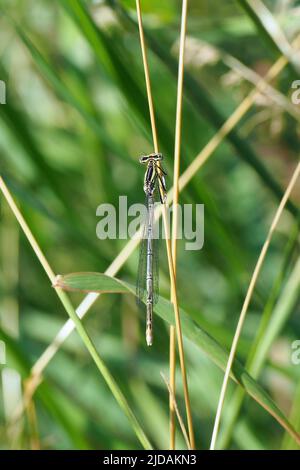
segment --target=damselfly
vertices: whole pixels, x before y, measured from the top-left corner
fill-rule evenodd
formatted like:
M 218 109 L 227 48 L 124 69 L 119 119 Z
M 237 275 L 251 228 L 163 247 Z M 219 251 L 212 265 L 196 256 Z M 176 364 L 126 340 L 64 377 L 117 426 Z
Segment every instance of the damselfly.
M 142 156 L 139 161 L 147 166 L 144 179 L 144 191 L 146 195 L 146 203 L 147 213 L 141 242 L 137 286 L 137 295 L 139 306 L 146 304 L 146 341 L 148 346 L 152 345 L 153 339 L 153 307 L 158 299 L 159 284 L 158 247 L 158 237 L 154 235 L 154 215 L 155 193 L 159 193 L 161 203 L 165 203 L 166 197 L 166 191 L 165 176 L 166 174 L 161 165 L 163 158 L 162 154 L 158 153 Z

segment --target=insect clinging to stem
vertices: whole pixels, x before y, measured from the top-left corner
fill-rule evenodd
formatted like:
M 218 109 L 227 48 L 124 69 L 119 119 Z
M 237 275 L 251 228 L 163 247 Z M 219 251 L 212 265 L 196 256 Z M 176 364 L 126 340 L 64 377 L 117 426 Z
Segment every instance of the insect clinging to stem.
M 143 188 L 146 196 L 146 203 L 147 213 L 140 250 L 139 267 L 137 285 L 137 295 L 140 306 L 145 300 L 146 306 L 146 342 L 148 346 L 152 345 L 153 339 L 153 307 L 158 299 L 159 282 L 158 281 L 159 276 L 158 255 L 158 240 L 154 236 L 154 213 L 155 193 L 159 191 L 160 201 L 163 205 L 166 200 L 166 188 L 165 177 L 166 173 L 160 164 L 164 156 L 160 153 L 152 153 L 150 154 L 141 156 L 139 160 L 141 164 L 147 165 L 145 173 Z

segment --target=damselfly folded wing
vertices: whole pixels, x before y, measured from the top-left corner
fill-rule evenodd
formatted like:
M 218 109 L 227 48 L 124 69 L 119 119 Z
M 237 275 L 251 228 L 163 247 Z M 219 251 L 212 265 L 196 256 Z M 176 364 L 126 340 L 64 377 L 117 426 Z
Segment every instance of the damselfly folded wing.
M 139 258 L 138 273 L 136 285 L 136 290 L 137 302 L 140 307 L 142 307 L 146 296 L 146 282 L 147 260 L 147 234 L 148 216 L 145 216 L 144 224 L 142 232 L 142 236 L 140 244 Z
M 136 288 L 137 301 L 140 306 L 146 301 L 147 295 L 146 281 L 147 279 L 147 255 L 148 237 L 152 236 L 152 266 L 153 288 L 153 304 L 157 303 L 159 295 L 159 245 L 158 236 L 156 233 L 154 223 L 154 208 L 151 203 L 149 206 L 149 197 L 146 197 L 146 201 L 145 205 L 147 209 L 144 224 L 142 237 L 140 247 L 138 273 Z M 148 229 L 152 219 L 153 224 L 150 233 Z

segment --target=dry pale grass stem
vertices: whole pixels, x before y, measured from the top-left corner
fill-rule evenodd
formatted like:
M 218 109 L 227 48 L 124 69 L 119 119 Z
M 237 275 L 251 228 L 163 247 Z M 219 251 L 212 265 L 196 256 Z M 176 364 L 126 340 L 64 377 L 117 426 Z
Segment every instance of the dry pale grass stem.
M 188 424 L 189 436 L 189 441 L 192 448 L 195 448 L 195 443 L 191 409 L 188 386 L 184 350 L 181 325 L 176 286 L 176 278 L 169 233 L 169 223 L 165 203 L 162 206 L 162 215 L 165 233 L 167 254 L 170 277 L 171 291 L 171 301 L 174 308 L 175 324 L 181 371 L 183 384 L 185 404 Z M 158 153 L 159 151 L 154 109 L 151 87 L 150 77 L 143 27 L 141 8 L 139 0 L 136 0 L 136 6 L 138 21 L 142 54 L 145 77 L 150 116 L 154 148 L 155 152 Z
M 181 415 L 177 404 L 176 399 L 170 384 L 163 373 L 161 373 L 161 375 L 165 383 L 169 393 L 169 395 L 173 403 L 173 408 L 178 420 L 182 433 L 186 443 L 188 449 L 190 450 L 191 448 L 187 431 L 185 427 L 183 419 Z
M 174 161 L 173 186 L 172 238 L 172 253 L 174 274 L 176 279 L 177 263 L 176 265 L 177 253 L 177 242 L 178 220 L 179 186 L 180 163 L 181 149 L 182 110 L 184 71 L 184 60 L 187 20 L 188 0 L 183 0 L 182 5 L 181 24 L 181 28 L 179 50 L 177 93 L 176 115 L 175 132 Z M 176 433 L 175 424 L 175 413 L 173 396 L 175 396 L 176 378 L 175 369 L 176 371 L 176 331 L 172 324 L 170 327 L 169 366 L 170 382 L 169 404 L 170 412 L 170 449 L 175 449 L 175 437 Z M 170 301 L 173 301 L 172 296 Z
M 299 161 L 282 199 L 279 205 L 271 224 L 270 228 L 253 272 L 246 295 L 239 318 L 232 344 L 225 372 L 217 409 L 213 431 L 210 448 L 211 450 L 215 449 L 223 406 L 232 366 L 235 356 L 239 340 L 250 302 L 252 297 L 257 280 L 267 253 L 273 235 L 285 206 L 298 179 L 300 172 L 300 163 Z

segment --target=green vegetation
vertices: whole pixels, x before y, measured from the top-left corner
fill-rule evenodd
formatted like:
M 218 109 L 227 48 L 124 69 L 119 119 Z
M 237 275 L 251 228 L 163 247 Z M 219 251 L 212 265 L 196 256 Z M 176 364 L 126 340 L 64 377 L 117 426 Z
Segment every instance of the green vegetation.
M 184 241 L 178 241 L 177 284 L 197 449 L 209 447 L 224 371 L 238 319 L 251 276 L 274 215 L 299 159 L 300 105 L 292 104 L 292 83 L 300 77 L 300 68 L 291 47 L 299 31 L 299 1 L 263 1 L 271 16 L 261 15 L 261 1 L 190 0 L 184 90 L 181 170 L 182 174 L 245 98 L 249 106 L 239 114 L 234 123 L 181 191 L 180 203 L 205 204 L 205 244 L 201 251 L 186 251 Z M 103 202 L 118 206 L 119 195 L 127 195 L 129 204 L 143 201 L 143 169 L 138 163 L 139 155 L 153 150 L 134 0 L 85 1 L 81 0 L 42 1 L 0 0 L 0 78 L 7 86 L 6 104 L 0 105 L 0 173 L 55 274 L 105 272 L 129 241 L 125 240 L 98 240 L 96 208 Z M 62 278 L 70 292 L 55 291 L 1 193 L 0 200 L 0 340 L 6 345 L 6 364 L 1 366 L 0 412 L 0 448 L 80 449 L 110 449 L 167 448 L 169 442 L 168 391 L 160 373 L 169 378 L 169 324 L 175 322 L 170 302 L 168 265 L 163 242 L 160 257 L 160 297 L 155 316 L 155 340 L 151 349 L 144 344 L 144 318 L 136 308 L 134 286 L 138 261 L 138 247 L 127 253 L 109 275 L 80 275 Z M 271 242 L 250 306 L 241 336 L 222 415 L 218 447 L 236 449 L 260 449 L 299 448 L 299 409 L 300 365 L 292 364 L 292 343 L 300 338 L 299 301 L 299 181 Z M 168 188 L 172 187 L 178 48 L 181 2 L 144 0 L 142 4 L 160 146 L 165 158 Z M 63 342 L 56 335 L 87 294 L 81 290 L 101 293 L 82 320 L 76 320 L 77 329 Z M 248 97 L 258 80 L 281 56 L 282 65 L 264 92 Z M 185 421 L 183 392 L 178 362 L 176 401 Z M 177 423 L 176 447 L 187 446 Z M 25 409 L 19 406 L 23 394 Z

